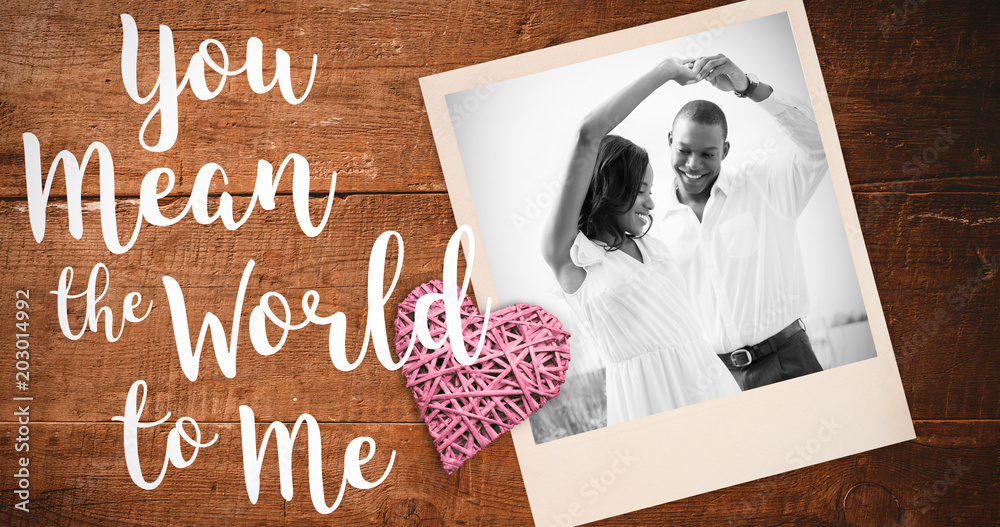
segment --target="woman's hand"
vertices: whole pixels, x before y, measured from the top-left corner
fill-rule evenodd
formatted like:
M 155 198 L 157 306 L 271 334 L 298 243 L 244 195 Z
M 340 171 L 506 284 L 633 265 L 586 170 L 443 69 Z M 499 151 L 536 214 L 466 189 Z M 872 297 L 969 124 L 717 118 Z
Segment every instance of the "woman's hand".
M 693 84 L 699 81 L 697 75 L 698 71 L 694 68 L 696 60 L 692 58 L 677 58 L 671 57 L 662 62 L 659 67 L 664 77 L 664 83 L 667 80 L 673 80 L 682 85 L 688 85 Z

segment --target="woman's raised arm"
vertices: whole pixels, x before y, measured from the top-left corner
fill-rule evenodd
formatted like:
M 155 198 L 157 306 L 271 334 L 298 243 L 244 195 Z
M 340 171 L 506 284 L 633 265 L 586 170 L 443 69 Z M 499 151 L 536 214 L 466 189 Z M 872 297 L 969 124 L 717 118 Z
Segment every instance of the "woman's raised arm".
M 561 192 L 557 200 L 555 210 L 543 232 L 543 256 L 565 291 L 574 293 L 583 282 L 586 272 L 571 261 L 570 251 L 578 232 L 578 219 L 592 179 L 599 146 L 603 138 L 629 115 L 640 103 L 658 88 L 671 80 L 684 84 L 694 83 L 697 72 L 690 67 L 693 61 L 671 58 L 662 62 L 608 99 L 589 114 L 580 125 Z

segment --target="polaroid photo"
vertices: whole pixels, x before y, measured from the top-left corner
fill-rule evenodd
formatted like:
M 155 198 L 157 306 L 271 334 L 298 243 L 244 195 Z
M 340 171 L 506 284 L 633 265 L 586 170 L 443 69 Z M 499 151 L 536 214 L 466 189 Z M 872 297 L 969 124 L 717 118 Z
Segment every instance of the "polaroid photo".
M 469 224 L 481 246 L 473 262 L 473 286 L 481 304 L 490 296 L 495 307 L 521 302 L 540 305 L 557 316 L 571 335 L 571 365 L 560 395 L 511 432 L 536 525 L 577 525 L 912 439 L 914 434 L 805 12 L 800 0 L 744 2 L 423 78 L 420 83 L 458 225 Z

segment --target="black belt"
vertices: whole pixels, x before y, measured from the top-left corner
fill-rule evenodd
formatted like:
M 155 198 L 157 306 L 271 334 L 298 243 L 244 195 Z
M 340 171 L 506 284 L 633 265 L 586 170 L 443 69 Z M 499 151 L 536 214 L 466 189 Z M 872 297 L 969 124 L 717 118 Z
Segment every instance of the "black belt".
M 805 331 L 805 326 L 801 319 L 798 319 L 771 337 L 756 345 L 744 347 L 730 353 L 719 354 L 720 359 L 727 365 L 732 365 L 733 367 L 742 368 L 775 352 L 789 341 L 789 339 L 801 331 Z

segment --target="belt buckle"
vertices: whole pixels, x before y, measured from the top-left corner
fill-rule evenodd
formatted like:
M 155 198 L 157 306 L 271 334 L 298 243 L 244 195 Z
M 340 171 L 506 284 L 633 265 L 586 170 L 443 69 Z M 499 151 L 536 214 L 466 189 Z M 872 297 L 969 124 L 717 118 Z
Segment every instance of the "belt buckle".
M 750 351 L 746 349 L 741 348 L 733 352 L 730 356 L 730 360 L 731 364 L 735 367 L 741 368 L 750 365 L 753 361 L 753 357 Z M 738 364 L 736 359 L 737 355 L 742 352 L 746 354 L 746 362 L 742 364 Z

